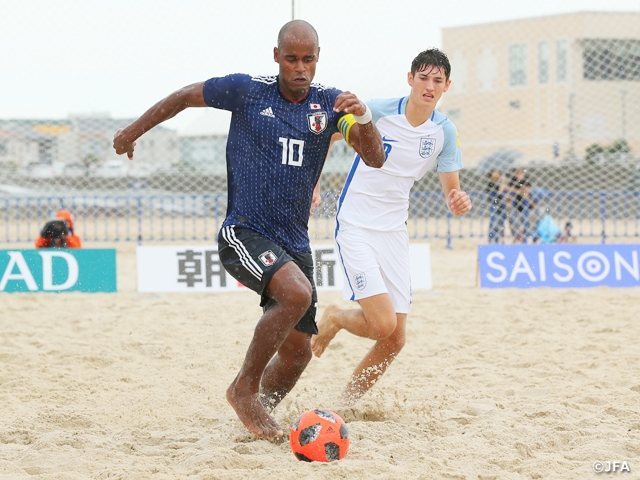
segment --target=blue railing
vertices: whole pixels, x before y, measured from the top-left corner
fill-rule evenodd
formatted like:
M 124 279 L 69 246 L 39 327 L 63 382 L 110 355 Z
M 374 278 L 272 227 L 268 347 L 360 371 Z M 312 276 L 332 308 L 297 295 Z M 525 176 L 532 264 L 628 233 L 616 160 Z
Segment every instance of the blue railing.
M 0 241 L 7 243 L 31 243 L 36 239 L 42 226 L 60 209 L 69 210 L 75 218 L 76 232 L 84 242 L 214 241 L 226 212 L 226 194 L 72 195 L 61 194 L 41 196 L 0 196 Z M 455 239 L 473 238 L 490 241 L 536 241 L 536 228 L 538 220 L 548 213 L 562 230 L 569 222 L 572 236 L 579 238 L 592 238 L 605 243 L 607 239 L 640 237 L 640 191 L 583 192 L 579 191 L 548 192 L 531 202 L 525 201 L 521 212 L 514 206 L 512 198 L 508 197 L 500 204 L 496 204 L 492 195 L 486 192 L 469 192 L 474 206 L 472 212 L 461 217 L 453 217 L 447 209 L 441 192 L 414 192 L 410 195 L 408 226 L 411 239 L 446 239 L 448 246 Z M 322 203 L 308 223 L 312 239 L 328 240 L 333 238 L 334 220 L 338 195 L 332 193 L 324 195 Z

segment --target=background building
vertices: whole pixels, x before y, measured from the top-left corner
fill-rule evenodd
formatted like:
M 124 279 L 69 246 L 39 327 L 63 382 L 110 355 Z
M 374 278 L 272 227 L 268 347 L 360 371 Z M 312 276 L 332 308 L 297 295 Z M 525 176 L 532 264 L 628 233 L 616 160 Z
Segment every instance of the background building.
M 466 166 L 476 166 L 481 159 L 497 151 L 511 150 L 521 155 L 520 162 L 525 163 L 585 159 L 592 161 L 606 161 L 608 152 L 617 152 L 624 157 L 627 148 L 637 155 L 640 150 L 640 12 L 586 12 L 443 29 L 443 50 L 448 53 L 452 64 L 452 86 L 438 107 L 455 122 L 460 132 Z
M 80 176 L 124 176 L 132 171 L 148 169 L 159 170 L 168 170 L 180 160 L 180 151 L 177 133 L 160 125 L 137 141 L 136 162 L 132 163 L 125 158 L 116 154 L 112 147 L 114 133 L 120 128 L 131 123 L 134 119 L 115 119 L 103 114 L 101 115 L 73 116 L 68 119 L 38 119 L 0 120 L 0 170 L 38 178 L 54 177 L 67 175 Z

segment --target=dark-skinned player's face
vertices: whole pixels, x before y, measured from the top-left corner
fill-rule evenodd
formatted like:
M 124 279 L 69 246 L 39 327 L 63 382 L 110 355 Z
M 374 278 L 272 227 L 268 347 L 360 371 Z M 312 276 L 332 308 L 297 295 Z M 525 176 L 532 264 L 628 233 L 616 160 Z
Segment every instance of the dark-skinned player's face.
M 285 37 L 279 48 L 274 48 L 274 59 L 279 65 L 279 69 L 280 87 L 284 95 L 292 100 L 297 101 L 303 98 L 307 93 L 311 83 L 315 75 L 316 65 L 318 61 L 320 49 L 315 38 L 312 34 L 302 35 L 295 32 L 289 32 Z

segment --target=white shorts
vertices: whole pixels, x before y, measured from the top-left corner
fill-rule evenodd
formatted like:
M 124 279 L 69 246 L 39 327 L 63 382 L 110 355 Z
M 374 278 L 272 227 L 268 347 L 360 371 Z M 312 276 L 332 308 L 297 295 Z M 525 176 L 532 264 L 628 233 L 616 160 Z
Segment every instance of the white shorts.
M 409 240 L 407 230 L 399 231 L 385 232 L 350 226 L 345 227 L 341 225 L 335 237 L 343 273 L 345 280 L 343 290 L 343 299 L 348 300 L 358 300 L 383 293 L 389 293 L 396 313 L 409 313 L 411 305 L 411 294 L 409 248 Z

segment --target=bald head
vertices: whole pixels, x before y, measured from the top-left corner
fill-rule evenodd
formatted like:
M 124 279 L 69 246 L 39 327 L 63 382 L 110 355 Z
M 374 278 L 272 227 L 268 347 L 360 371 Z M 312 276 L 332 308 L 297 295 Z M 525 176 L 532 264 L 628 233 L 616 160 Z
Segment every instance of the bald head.
M 313 39 L 317 48 L 319 45 L 318 35 L 314 27 L 309 23 L 303 20 L 292 20 L 284 25 L 280 30 L 278 36 L 277 48 L 281 48 L 282 45 L 287 38 L 295 40 L 304 40 Z

